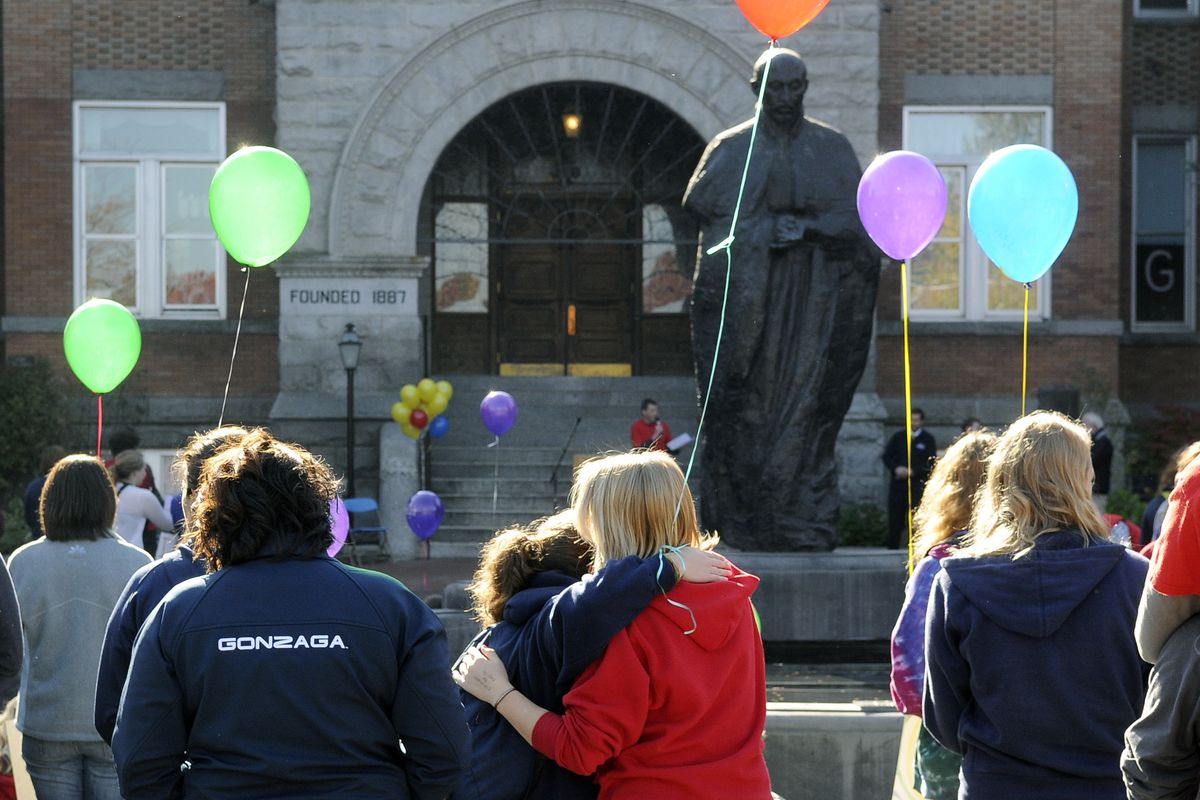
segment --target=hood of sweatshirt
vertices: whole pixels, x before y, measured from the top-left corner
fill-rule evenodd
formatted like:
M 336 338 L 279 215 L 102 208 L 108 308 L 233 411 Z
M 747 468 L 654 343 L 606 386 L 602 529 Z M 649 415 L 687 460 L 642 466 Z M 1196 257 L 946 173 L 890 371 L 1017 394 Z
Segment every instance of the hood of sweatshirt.
M 1085 544 L 1082 534 L 1071 529 L 1040 535 L 1032 552 L 1015 559 L 1010 556 L 966 557 L 956 556 L 944 559 L 941 563 L 951 583 L 974 605 L 995 624 L 1012 632 L 1036 638 L 1052 636 L 1123 558 L 1126 548 L 1111 542 Z
M 705 650 L 715 650 L 723 646 L 733 635 L 750 611 L 749 600 L 759 583 L 759 578 L 735 567 L 728 581 L 702 584 L 680 582 L 667 596 L 659 595 L 650 605 L 647 613 L 663 614 L 684 632 L 696 627 L 690 638 Z
M 552 570 L 534 574 L 528 588 L 522 590 L 511 597 L 506 604 L 502 616 L 504 621 L 516 626 L 521 626 L 543 608 L 547 602 L 560 593 L 565 588 L 573 584 L 578 580 L 558 571 Z

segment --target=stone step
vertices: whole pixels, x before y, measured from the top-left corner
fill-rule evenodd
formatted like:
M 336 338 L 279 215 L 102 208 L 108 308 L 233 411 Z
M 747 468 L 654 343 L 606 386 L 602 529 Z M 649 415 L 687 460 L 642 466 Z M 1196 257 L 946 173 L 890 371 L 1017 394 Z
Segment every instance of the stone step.
M 567 505 L 567 496 L 565 492 L 541 496 L 519 495 L 506 495 L 502 492 L 496 496 L 496 510 L 501 513 L 516 512 L 524 512 L 528 510 L 543 508 L 547 509 L 562 508 Z M 488 494 L 461 494 L 439 493 L 447 514 L 466 512 L 492 512 L 492 495 Z M 548 509 L 545 513 L 551 513 Z
M 493 488 L 493 477 L 479 478 L 450 477 L 444 472 L 434 474 L 430 482 L 432 490 L 443 496 L 490 496 Z M 501 476 L 499 483 L 499 491 L 501 495 L 532 497 L 552 496 L 554 492 L 553 485 L 549 480 L 537 479 L 512 479 Z M 569 469 L 559 473 L 559 494 L 565 494 L 570 482 Z
M 553 513 L 556 509 L 548 504 L 507 509 L 499 508 L 494 514 L 490 509 L 486 510 L 458 510 L 447 507 L 442 527 L 451 526 L 486 531 L 487 535 L 478 540 L 483 542 L 494 530 L 526 524 L 532 520 Z

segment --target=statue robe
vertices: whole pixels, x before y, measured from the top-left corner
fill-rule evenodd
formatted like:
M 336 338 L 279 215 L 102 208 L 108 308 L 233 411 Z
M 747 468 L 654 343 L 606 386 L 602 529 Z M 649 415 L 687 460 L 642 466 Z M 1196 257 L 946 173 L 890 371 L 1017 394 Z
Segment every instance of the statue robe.
M 708 256 L 704 251 L 728 236 L 753 124 L 749 122 L 719 134 L 708 146 L 687 189 L 683 205 L 700 220 L 701 236 L 692 307 L 693 344 L 701 403 L 715 359 L 717 368 L 705 426 L 701 481 L 701 512 L 704 525 L 738 548 L 782 550 L 827 550 L 836 545 L 836 522 L 839 508 L 835 442 L 868 358 L 879 275 L 879 259 L 859 221 L 855 200 L 861 168 L 847 138 L 833 129 L 806 117 L 795 132 L 778 131 L 765 116 L 758 133 L 732 249 L 729 299 L 719 356 L 716 349 L 727 262 L 724 250 Z

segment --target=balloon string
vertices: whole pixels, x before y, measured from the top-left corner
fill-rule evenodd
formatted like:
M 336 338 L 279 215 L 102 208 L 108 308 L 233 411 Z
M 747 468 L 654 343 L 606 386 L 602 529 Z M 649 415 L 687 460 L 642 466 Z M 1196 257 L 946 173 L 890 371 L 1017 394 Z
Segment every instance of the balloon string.
M 103 418 L 103 413 L 102 394 L 97 394 L 97 404 L 98 424 L 97 433 L 96 454 L 97 460 L 103 462 L 101 442 L 102 442 Z
M 1025 416 L 1026 410 L 1028 359 L 1029 304 L 1031 284 L 1025 283 L 1023 334 L 1022 369 L 1021 410 L 1021 417 Z
M 727 259 L 721 308 L 712 364 L 708 379 L 695 438 L 684 475 L 684 483 L 677 501 L 674 518 L 677 522 L 693 468 L 696 454 L 701 445 L 702 434 L 715 378 L 726 319 L 733 263 L 731 249 L 734 241 L 763 107 L 765 93 L 772 61 L 768 59 L 765 64 L 749 140 L 748 150 L 732 215 L 729 234 L 725 239 L 705 251 L 709 256 L 723 249 Z
M 906 261 L 901 261 L 901 286 L 903 341 L 903 358 L 907 467 L 907 508 L 908 552 L 907 568 L 909 576 L 913 573 L 914 565 L 912 465 L 912 404 L 909 329 L 908 281 Z
M 246 275 L 237 324 L 227 379 L 224 390 L 220 414 L 217 427 L 222 427 L 237 352 L 244 312 L 250 277 L 250 267 L 243 267 Z
M 495 448 L 494 452 L 495 456 L 494 465 L 494 477 L 492 503 L 492 507 L 493 525 L 495 522 L 495 518 L 497 511 L 499 470 L 500 466 L 500 459 L 498 447 L 500 443 L 500 437 L 497 435 L 491 446 Z

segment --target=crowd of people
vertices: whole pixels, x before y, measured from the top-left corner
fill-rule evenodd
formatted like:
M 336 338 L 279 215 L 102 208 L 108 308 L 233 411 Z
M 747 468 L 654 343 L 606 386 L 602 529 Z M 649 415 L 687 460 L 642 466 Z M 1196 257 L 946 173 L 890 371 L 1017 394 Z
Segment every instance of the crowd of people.
M 388 575 L 347 566 L 328 555 L 337 479 L 318 457 L 261 429 L 226 427 L 193 436 L 177 456 L 182 541 L 174 543 L 174 522 L 121 502 L 164 510 L 140 453 L 126 447 L 106 466 L 92 456 L 57 454 L 37 490 L 40 537 L 14 551 L 0 578 L 0 701 L 17 694 L 24 763 L 41 800 L 237 797 L 454 798 L 458 800 L 734 797 L 767 800 L 773 796 L 763 753 L 766 701 L 764 653 L 750 601 L 759 581 L 714 551 L 719 539 L 702 531 L 683 473 L 669 453 L 651 449 L 593 459 L 579 468 L 567 512 L 499 533 L 486 545 L 469 591 L 482 631 L 452 665 L 443 628 L 427 605 Z M 931 463 L 914 518 L 916 564 L 892 639 L 892 693 L 899 711 L 922 720 L 914 757 L 917 788 L 928 798 L 1194 798 L 1200 788 L 1200 578 L 1200 443 L 1176 456 L 1152 562 L 1114 541 L 1093 497 L 1092 438 L 1087 427 L 1056 413 L 1037 411 L 998 434 L 972 427 Z
M 1198 445 L 1181 450 L 1171 468 L 1169 495 L 1151 561 L 1113 540 L 1096 495 L 1095 444 L 1104 424 L 1096 418 L 1083 425 L 1056 413 L 1038 412 L 1018 420 L 999 436 L 987 432 L 965 433 L 935 462 L 914 520 L 916 564 L 892 638 L 892 696 L 899 711 L 921 719 L 914 757 L 915 787 L 929 800 L 952 798 L 1131 798 L 1135 800 L 1194 799 L 1200 789 L 1200 617 L 1200 573 L 1200 461 L 1193 461 Z
M 444 630 L 430 608 L 392 577 L 344 565 L 327 554 L 332 539 L 329 508 L 339 484 L 321 459 L 260 429 L 226 427 L 193 436 L 177 456 L 184 537 L 170 552 L 152 561 L 150 536 L 139 541 L 140 524 L 170 525 L 151 511 L 134 525 L 122 498 L 151 495 L 144 458 L 129 448 L 116 453 L 108 467 L 89 455 L 61 456 L 39 483 L 37 516 L 44 535 L 16 550 L 0 574 L 0 688 L 17 695 L 26 768 L 40 800 L 88 798 L 497 798 L 772 797 L 763 751 L 766 689 L 762 646 L 749 600 L 759 582 L 713 551 L 718 539 L 701 533 L 681 469 L 669 454 L 654 450 L 593 460 L 576 480 L 571 510 L 525 528 L 500 532 L 486 547 L 471 591 L 484 631 L 452 667 Z

